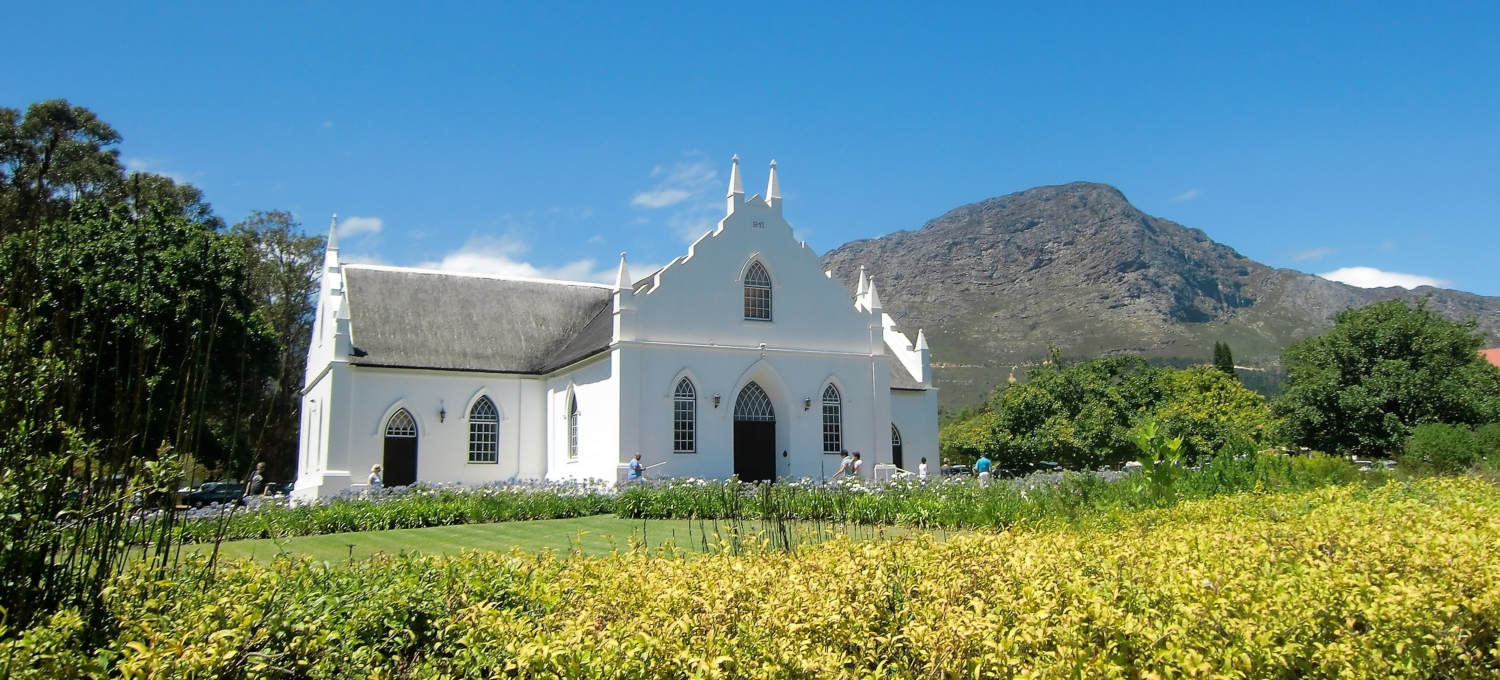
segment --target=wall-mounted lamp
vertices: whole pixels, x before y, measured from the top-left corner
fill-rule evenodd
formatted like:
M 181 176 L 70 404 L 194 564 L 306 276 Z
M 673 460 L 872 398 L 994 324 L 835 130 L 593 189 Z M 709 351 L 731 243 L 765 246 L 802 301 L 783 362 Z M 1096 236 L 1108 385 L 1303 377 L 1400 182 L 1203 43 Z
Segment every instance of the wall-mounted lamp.
M 440 422 L 441 423 L 445 421 L 446 411 L 441 400 L 440 401 L 440 408 L 438 413 Z
M 720 400 L 721 398 L 719 394 L 715 394 L 713 397 L 713 402 L 714 408 L 718 408 L 720 404 Z
M 808 397 L 804 399 L 804 410 L 806 411 L 810 410 L 811 403 L 811 399 L 812 398 Z

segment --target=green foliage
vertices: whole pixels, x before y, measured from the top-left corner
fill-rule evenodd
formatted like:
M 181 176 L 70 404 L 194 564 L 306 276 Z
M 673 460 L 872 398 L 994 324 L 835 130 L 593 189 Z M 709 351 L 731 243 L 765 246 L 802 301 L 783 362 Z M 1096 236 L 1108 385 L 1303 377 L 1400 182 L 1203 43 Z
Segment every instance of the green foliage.
M 171 560 L 172 514 L 147 512 L 169 509 L 185 456 L 223 465 L 250 458 L 251 393 L 263 389 L 274 368 L 275 339 L 245 285 L 251 258 L 244 242 L 227 235 L 198 190 L 157 175 L 124 172 L 118 162 L 118 134 L 86 109 L 57 100 L 32 105 L 26 112 L 0 108 L 0 532 L 0 604 L 10 625 L 21 626 L 69 605 L 83 617 L 82 635 L 96 637 L 110 633 L 100 605 L 100 590 L 129 556 L 129 544 L 151 543 L 147 562 L 160 570 Z
M 1409 437 L 1399 458 L 1401 465 L 1414 470 L 1438 473 L 1454 473 L 1466 471 L 1473 468 L 1480 462 L 1488 447 L 1492 446 L 1495 432 L 1500 425 L 1489 425 L 1482 436 L 1463 425 L 1453 425 L 1442 423 L 1430 423 L 1417 426 Z
M 1159 504 L 1170 506 L 1177 502 L 1176 479 L 1180 472 L 1178 466 L 1182 458 L 1183 437 L 1168 439 L 1159 429 L 1157 422 L 1153 420 L 1144 423 L 1132 431 L 1132 438 L 1141 455 L 1137 460 L 1141 463 L 1148 490 L 1153 501 Z
M 882 541 L 833 540 L 791 551 L 751 549 L 693 556 L 631 548 L 601 558 L 492 552 L 445 556 L 392 555 L 332 563 L 293 559 L 212 567 L 189 561 L 169 577 L 132 569 L 114 582 L 106 601 L 118 631 L 96 646 L 77 643 L 78 618 L 64 613 L 0 643 L 0 670 L 19 677 L 348 678 L 570 677 L 575 678 L 722 677 L 996 677 L 1493 678 L 1500 668 L 1494 649 L 1500 634 L 1500 572 L 1493 567 L 1500 526 L 1483 509 L 1500 503 L 1496 486 L 1474 479 L 1441 479 L 1373 488 L 1346 487 L 1295 494 L 1244 494 L 1143 512 L 1115 513 L 1097 523 Z
M 1399 299 L 1339 312 L 1333 330 L 1289 347 L 1283 354 L 1289 377 L 1273 408 L 1291 441 L 1317 450 L 1376 457 L 1399 451 L 1414 427 L 1427 423 L 1478 424 L 1500 421 L 1500 371 L 1476 353 L 1484 344 L 1474 321 L 1450 322 L 1427 309 L 1425 301 L 1413 306 Z
M 1146 419 L 1156 419 L 1166 433 L 1184 439 L 1184 455 L 1194 459 L 1213 455 L 1230 440 L 1267 441 L 1270 418 L 1264 399 L 1243 386 L 1235 377 L 1208 367 L 1158 368 L 1137 357 L 1110 357 L 1032 372 L 1027 382 L 998 390 L 984 409 L 967 418 L 952 418 L 940 429 L 940 445 L 944 463 L 969 462 L 986 453 L 1002 468 L 1021 468 L 1043 461 L 1055 461 L 1073 469 L 1089 469 L 1104 465 L 1118 465 L 1136 457 L 1131 428 Z
M 612 498 L 601 487 L 505 485 L 464 488 L 417 485 L 407 490 L 382 496 L 341 496 L 315 503 L 292 507 L 282 503 L 268 503 L 252 512 L 240 510 L 224 516 L 206 512 L 205 517 L 181 523 L 180 535 L 183 542 L 192 543 L 261 538 L 276 538 L 345 532 L 371 531 L 510 521 L 567 518 L 609 513 L 613 508 Z
M 291 213 L 276 211 L 255 211 L 243 221 L 232 226 L 230 234 L 241 242 L 248 255 L 245 284 L 246 292 L 274 334 L 277 349 L 270 381 L 246 384 L 247 411 L 254 414 L 250 424 L 249 447 L 258 462 L 266 462 L 269 479 L 290 479 L 295 471 L 299 421 L 299 389 L 304 378 L 306 357 L 315 315 L 315 306 L 325 246 L 325 237 L 303 235 Z
M 1215 368 L 1224 373 L 1231 376 L 1237 376 L 1237 372 L 1234 365 L 1232 351 L 1228 343 L 1222 342 L 1216 342 L 1215 344 L 1213 364 Z

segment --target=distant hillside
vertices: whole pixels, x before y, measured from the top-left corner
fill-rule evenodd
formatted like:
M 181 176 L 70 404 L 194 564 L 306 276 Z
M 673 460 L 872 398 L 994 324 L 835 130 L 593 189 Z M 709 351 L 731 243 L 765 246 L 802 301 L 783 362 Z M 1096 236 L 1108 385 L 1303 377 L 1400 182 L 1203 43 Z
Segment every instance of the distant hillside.
M 1492 341 L 1500 336 L 1500 298 L 1430 287 L 1361 289 L 1292 270 L 1272 268 L 1249 259 L 1197 230 L 1142 213 L 1112 186 L 1081 182 L 1041 187 L 956 208 L 913 231 L 901 231 L 880 238 L 850 242 L 823 255 L 823 265 L 853 288 L 862 264 L 876 282 L 885 308 L 910 334 L 924 328 L 932 346 L 935 371 L 945 407 L 978 403 L 990 388 L 1046 358 L 1049 343 L 1071 357 L 1135 353 L 1176 365 L 1208 362 L 1215 340 L 1231 343 L 1238 364 L 1263 370 L 1244 372 L 1251 385 L 1266 390 L 1280 376 L 1279 351 L 1288 344 L 1331 327 L 1335 312 L 1381 299 L 1430 297 L 1433 308 L 1452 318 L 1476 317 Z

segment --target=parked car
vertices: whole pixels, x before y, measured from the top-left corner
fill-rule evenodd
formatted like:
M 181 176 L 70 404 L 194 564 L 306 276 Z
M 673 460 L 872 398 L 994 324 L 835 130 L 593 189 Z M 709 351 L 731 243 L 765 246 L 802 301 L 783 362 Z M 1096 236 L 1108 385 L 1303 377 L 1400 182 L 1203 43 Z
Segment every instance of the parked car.
M 943 470 L 943 474 L 955 476 L 966 475 L 970 473 L 970 469 L 969 466 L 963 465 L 954 465 L 948 467 Z
M 237 503 L 242 499 L 244 486 L 242 482 L 208 482 L 203 484 L 197 489 L 186 493 L 183 498 L 183 504 L 188 506 L 197 508 L 216 503 L 224 504 Z
M 286 496 L 294 489 L 294 482 L 289 482 L 279 483 L 273 482 L 267 484 L 264 495 L 269 496 Z

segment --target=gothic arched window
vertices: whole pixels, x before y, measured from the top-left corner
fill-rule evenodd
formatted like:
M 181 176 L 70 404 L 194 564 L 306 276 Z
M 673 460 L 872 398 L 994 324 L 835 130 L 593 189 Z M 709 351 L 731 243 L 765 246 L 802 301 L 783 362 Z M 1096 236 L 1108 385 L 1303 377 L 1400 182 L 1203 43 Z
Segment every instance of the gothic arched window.
M 481 397 L 471 408 L 469 415 L 469 451 L 468 460 L 472 463 L 498 463 L 498 412 L 492 401 L 487 397 Z
M 750 320 L 763 320 L 770 321 L 772 317 L 772 301 L 771 280 L 769 274 L 760 262 L 755 262 L 747 270 L 744 279 L 744 318 Z
M 822 396 L 823 434 L 823 452 L 828 453 L 839 453 L 842 449 L 842 419 L 841 398 L 838 390 L 833 384 L 829 384 L 825 389 Z
M 674 436 L 674 453 L 691 453 L 696 451 L 696 393 L 691 381 L 684 377 L 678 383 L 674 392 L 673 432 Z
M 575 460 L 578 458 L 579 446 L 579 413 L 576 394 L 569 394 L 569 445 L 568 456 L 570 460 Z

